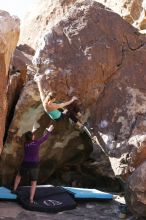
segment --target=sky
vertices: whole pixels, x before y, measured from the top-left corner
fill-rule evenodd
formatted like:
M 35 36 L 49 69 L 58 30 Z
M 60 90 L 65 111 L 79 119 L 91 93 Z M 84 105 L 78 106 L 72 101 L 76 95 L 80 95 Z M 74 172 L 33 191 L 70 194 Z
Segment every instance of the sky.
M 33 3 L 34 3 L 38 0 L 0 0 L 0 10 L 4 10 L 9 12 L 11 15 L 15 15 L 19 17 L 21 19 L 23 19 L 24 16 L 27 11 L 30 10 L 31 6 L 32 8 Z

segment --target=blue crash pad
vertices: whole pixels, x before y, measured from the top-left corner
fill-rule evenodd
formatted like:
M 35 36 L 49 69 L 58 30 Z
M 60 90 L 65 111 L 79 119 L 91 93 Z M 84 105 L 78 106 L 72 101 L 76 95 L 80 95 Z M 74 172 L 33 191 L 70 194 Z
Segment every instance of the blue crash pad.
M 104 192 L 94 189 L 79 188 L 71 187 L 62 187 L 65 189 L 69 192 L 73 193 L 74 194 L 74 198 L 77 199 L 112 199 L 113 197 L 113 195 L 109 193 Z
M 0 199 L 3 200 L 16 200 L 17 196 L 16 194 L 11 193 L 11 190 L 5 187 L 0 187 Z
M 109 193 L 104 192 L 94 189 L 81 188 L 71 187 L 62 187 L 65 189 L 69 192 L 73 194 L 75 199 L 112 199 L 113 197 L 113 195 Z M 17 196 L 16 194 L 11 193 L 11 190 L 7 189 L 9 188 L 4 187 L 0 187 L 0 199 L 5 200 L 16 200 Z M 48 185 L 44 186 L 44 187 L 48 187 L 46 186 Z M 42 185 L 41 187 L 43 187 Z M 38 187 L 39 189 L 39 186 Z

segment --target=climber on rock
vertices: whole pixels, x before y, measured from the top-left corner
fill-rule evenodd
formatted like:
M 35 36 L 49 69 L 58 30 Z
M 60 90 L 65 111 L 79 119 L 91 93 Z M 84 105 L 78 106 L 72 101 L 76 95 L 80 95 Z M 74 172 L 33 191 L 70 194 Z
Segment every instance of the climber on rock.
M 36 189 L 37 182 L 39 170 L 39 153 L 40 145 L 47 140 L 54 127 L 53 125 L 50 125 L 49 128 L 46 128 L 46 131 L 42 137 L 36 140 L 34 134 L 30 131 L 26 132 L 24 136 L 25 136 L 24 151 L 24 156 L 23 161 L 22 163 L 15 179 L 14 186 L 12 192 L 15 193 L 19 184 L 21 180 L 21 177 L 25 175 L 27 172 L 30 176 L 31 180 L 31 186 L 30 195 L 29 200 L 30 198 L 30 203 L 33 204 L 34 202 L 34 197 Z
M 55 121 L 57 121 L 61 119 L 64 115 L 68 117 L 71 121 L 71 122 L 75 124 L 76 127 L 82 130 L 84 130 L 91 138 L 91 134 L 90 132 L 87 128 L 81 121 L 81 113 L 79 108 L 76 102 L 74 102 L 78 100 L 76 96 L 73 96 L 69 101 L 60 103 L 56 101 L 55 94 L 55 93 L 50 92 L 44 100 L 43 102 L 43 106 L 46 112 L 49 116 L 49 117 Z M 66 107 L 68 108 L 65 108 Z
M 65 102 L 60 102 L 56 101 L 56 94 L 52 92 L 51 92 L 45 97 L 42 87 L 41 82 L 42 78 L 40 76 L 40 80 L 39 77 L 36 81 L 39 89 L 40 95 L 44 109 L 45 111 L 52 120 L 56 121 L 60 120 L 64 116 L 68 117 L 76 126 L 78 128 L 84 131 L 91 137 L 91 134 L 87 127 L 81 122 L 81 113 L 79 108 L 76 102 L 74 102 L 78 100 L 79 99 L 75 96 L 73 96 L 69 101 Z M 68 108 L 65 108 L 66 107 Z
M 56 120 L 56 121 L 60 119 L 62 115 L 63 114 L 67 114 L 68 110 L 68 109 L 64 107 L 66 107 L 70 105 L 77 100 L 77 97 L 73 96 L 69 101 L 65 102 L 61 102 L 61 103 L 56 101 L 55 94 L 55 93 L 50 92 L 43 101 L 43 106 L 45 110 L 51 119 Z M 78 113 L 78 109 L 75 109 L 75 113 L 79 114 Z M 77 120 L 76 117 L 75 120 Z

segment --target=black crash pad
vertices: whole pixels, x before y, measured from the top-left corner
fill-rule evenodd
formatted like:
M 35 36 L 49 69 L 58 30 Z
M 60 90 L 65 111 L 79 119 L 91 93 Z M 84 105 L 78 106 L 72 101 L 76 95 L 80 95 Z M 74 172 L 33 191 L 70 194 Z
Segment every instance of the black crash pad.
M 31 187 L 19 187 L 17 191 L 17 195 L 18 203 L 20 203 L 21 204 L 23 208 L 33 211 L 46 212 L 55 213 L 66 210 L 73 209 L 76 207 L 76 203 L 73 198 L 73 196 L 66 191 L 66 190 L 61 187 L 43 187 L 39 186 L 41 187 L 37 187 L 34 200 L 35 202 L 36 203 L 32 204 L 29 202 L 30 188 Z

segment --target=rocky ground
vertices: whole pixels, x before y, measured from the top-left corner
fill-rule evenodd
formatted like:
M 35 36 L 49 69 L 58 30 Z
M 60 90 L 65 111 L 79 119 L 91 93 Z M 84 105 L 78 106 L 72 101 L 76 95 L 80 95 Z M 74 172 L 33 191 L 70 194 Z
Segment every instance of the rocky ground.
M 17 203 L 13 202 L 0 202 L 0 219 L 7 220 L 15 220 L 13 219 L 20 220 L 33 220 L 31 219 L 40 220 L 67 220 L 65 219 L 74 220 L 96 220 L 94 219 L 103 220 L 115 220 L 120 219 L 119 216 L 119 202 L 120 202 L 122 198 L 120 197 L 116 197 L 116 199 L 109 201 L 99 201 L 79 203 L 78 204 L 76 209 L 62 212 L 56 214 L 52 214 L 36 212 L 32 212 L 25 210 L 18 205 Z M 128 213 L 126 220 L 136 220 L 136 218 L 129 214 Z

